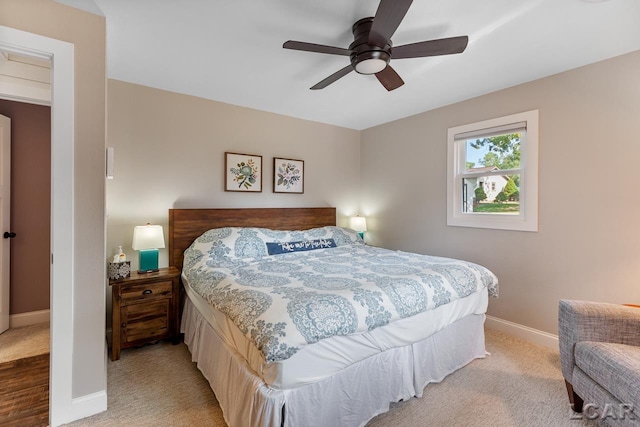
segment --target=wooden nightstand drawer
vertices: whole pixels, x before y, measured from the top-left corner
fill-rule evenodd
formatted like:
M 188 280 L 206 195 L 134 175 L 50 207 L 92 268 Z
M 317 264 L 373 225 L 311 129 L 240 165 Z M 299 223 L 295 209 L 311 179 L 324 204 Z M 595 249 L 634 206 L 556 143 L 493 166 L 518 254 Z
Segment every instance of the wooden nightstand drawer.
M 176 345 L 179 341 L 179 271 L 173 267 L 159 269 L 157 272 L 143 273 L 132 272 L 130 277 L 108 282 L 112 288 L 112 348 L 111 356 L 112 360 L 118 360 L 122 349 L 155 342 L 164 339 L 171 338 Z
M 146 300 L 159 297 L 171 297 L 172 293 L 173 281 L 163 281 L 160 282 L 141 284 L 124 287 L 120 288 L 120 296 L 123 304 L 125 304 L 129 301 L 144 299 Z
M 145 303 L 127 306 L 122 308 L 122 342 L 127 343 L 156 336 L 158 339 L 169 332 L 169 323 L 170 301 L 168 298 L 150 303 Z

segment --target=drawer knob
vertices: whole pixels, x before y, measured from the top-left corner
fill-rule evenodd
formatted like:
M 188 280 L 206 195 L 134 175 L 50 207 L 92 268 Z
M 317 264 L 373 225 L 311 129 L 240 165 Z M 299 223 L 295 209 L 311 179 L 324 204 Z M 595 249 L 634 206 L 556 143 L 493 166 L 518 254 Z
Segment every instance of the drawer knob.
M 152 290 L 148 289 L 145 290 L 141 293 L 144 295 L 148 295 L 152 293 Z
M 124 328 L 128 325 L 126 323 L 122 323 L 121 326 L 123 328 Z

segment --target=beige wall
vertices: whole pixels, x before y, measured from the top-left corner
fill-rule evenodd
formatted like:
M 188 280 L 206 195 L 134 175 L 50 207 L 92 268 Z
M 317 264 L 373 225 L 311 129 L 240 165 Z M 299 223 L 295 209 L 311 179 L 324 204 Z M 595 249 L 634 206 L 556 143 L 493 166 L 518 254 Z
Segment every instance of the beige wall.
M 501 299 L 491 302 L 490 314 L 554 333 L 558 298 L 583 298 L 616 302 L 640 300 L 640 239 L 639 206 L 634 197 L 635 168 L 640 151 L 635 124 L 640 116 L 640 85 L 635 74 L 640 67 L 640 52 L 628 55 L 360 132 L 227 105 L 110 80 L 109 85 L 109 144 L 116 148 L 116 179 L 108 183 L 108 256 L 121 244 L 133 259 L 130 244 L 133 226 L 148 221 L 165 225 L 169 207 L 316 206 L 337 205 L 341 222 L 357 208 L 361 187 L 361 208 L 370 217 L 368 237 L 389 247 L 470 259 L 491 267 L 501 278 Z M 74 266 L 73 395 L 77 397 L 104 390 L 104 267 L 105 19 L 47 0 L 0 0 L 0 24 L 75 44 L 75 241 Z M 540 232 L 528 233 L 446 227 L 446 128 L 535 108 L 540 109 Z M 263 194 L 226 193 L 222 189 L 222 153 L 226 150 L 263 154 L 265 170 Z M 274 155 L 305 159 L 306 172 L 305 195 L 271 194 L 271 160 Z M 165 252 L 160 263 L 167 264 Z
M 11 230 L 18 236 L 11 240 L 10 299 L 10 314 L 16 314 L 49 309 L 50 305 L 50 221 L 51 179 L 51 107 L 4 100 L 0 100 L 0 114 L 11 118 L 11 146 Z
M 481 263 L 492 269 L 500 278 L 500 299 L 490 301 L 489 314 L 507 320 L 552 333 L 557 333 L 557 305 L 560 298 L 586 299 L 619 303 L 640 301 L 640 204 L 636 190 L 640 148 L 637 126 L 640 116 L 640 55 L 639 51 L 366 130 L 362 134 L 361 178 L 362 210 L 370 219 L 370 239 L 390 248 L 461 258 Z M 446 226 L 446 128 L 533 109 L 539 109 L 539 233 L 452 227 Z
M 268 207 L 333 206 L 337 208 L 338 222 L 346 225 L 345 216 L 354 214 L 358 206 L 360 139 L 358 131 L 307 121 L 118 81 L 108 80 L 108 146 L 115 147 L 115 178 L 107 182 L 107 256 L 113 256 L 120 244 L 132 263 L 132 268 L 137 268 L 137 253 L 131 249 L 133 227 L 148 222 L 163 225 L 167 234 L 168 209 L 176 207 Z M 261 193 L 240 193 L 223 191 L 224 151 L 263 155 L 263 188 Z M 273 156 L 305 160 L 304 194 L 273 194 L 272 189 Z M 168 266 L 167 249 L 160 253 L 160 266 Z
M 73 317 L 74 321 L 73 331 L 69 331 L 73 338 L 73 396 L 78 397 L 105 390 L 105 360 L 104 319 L 105 295 L 104 214 L 105 106 L 105 87 L 106 31 L 105 19 L 49 0 L 0 0 L 0 25 L 6 26 L 55 39 L 73 43 L 75 60 L 74 175 L 74 254 L 58 254 L 73 257 L 74 263 Z

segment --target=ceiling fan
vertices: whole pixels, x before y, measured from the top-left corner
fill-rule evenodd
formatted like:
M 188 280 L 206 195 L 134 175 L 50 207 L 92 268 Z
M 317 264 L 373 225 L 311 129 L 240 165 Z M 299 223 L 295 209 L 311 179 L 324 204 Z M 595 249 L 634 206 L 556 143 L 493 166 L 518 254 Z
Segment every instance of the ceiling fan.
M 352 29 L 354 40 L 348 48 L 343 48 L 290 40 L 283 44 L 283 48 L 303 51 L 346 56 L 350 57 L 350 64 L 326 78 L 309 89 L 314 90 L 323 89 L 354 70 L 358 73 L 368 75 L 374 74 L 385 88 L 389 91 L 396 89 L 404 84 L 403 80 L 389 64 L 391 59 L 398 59 L 424 57 L 462 53 L 468 44 L 468 36 L 463 36 L 425 41 L 393 47 L 391 38 L 406 14 L 413 0 L 381 0 L 375 16 L 361 19 L 353 24 Z

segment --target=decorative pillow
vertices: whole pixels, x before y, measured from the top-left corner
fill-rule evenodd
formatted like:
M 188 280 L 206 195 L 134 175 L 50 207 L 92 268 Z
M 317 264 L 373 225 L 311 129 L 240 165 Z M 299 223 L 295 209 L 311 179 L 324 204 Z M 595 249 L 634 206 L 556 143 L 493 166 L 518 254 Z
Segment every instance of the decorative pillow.
M 185 267 L 204 256 L 208 257 L 211 264 L 222 266 L 233 266 L 250 259 L 260 258 L 270 255 L 266 242 L 278 244 L 283 243 L 297 243 L 318 240 L 331 240 L 336 247 L 354 244 L 363 244 L 364 242 L 356 232 L 350 229 L 333 226 L 328 226 L 301 231 L 281 231 L 262 228 L 248 228 L 230 227 L 213 229 L 209 230 L 196 239 L 189 249 L 185 253 Z
M 266 242 L 268 255 L 272 255 L 313 250 L 320 249 L 337 247 L 334 239 L 330 238 L 331 239 L 322 239 L 291 242 Z

